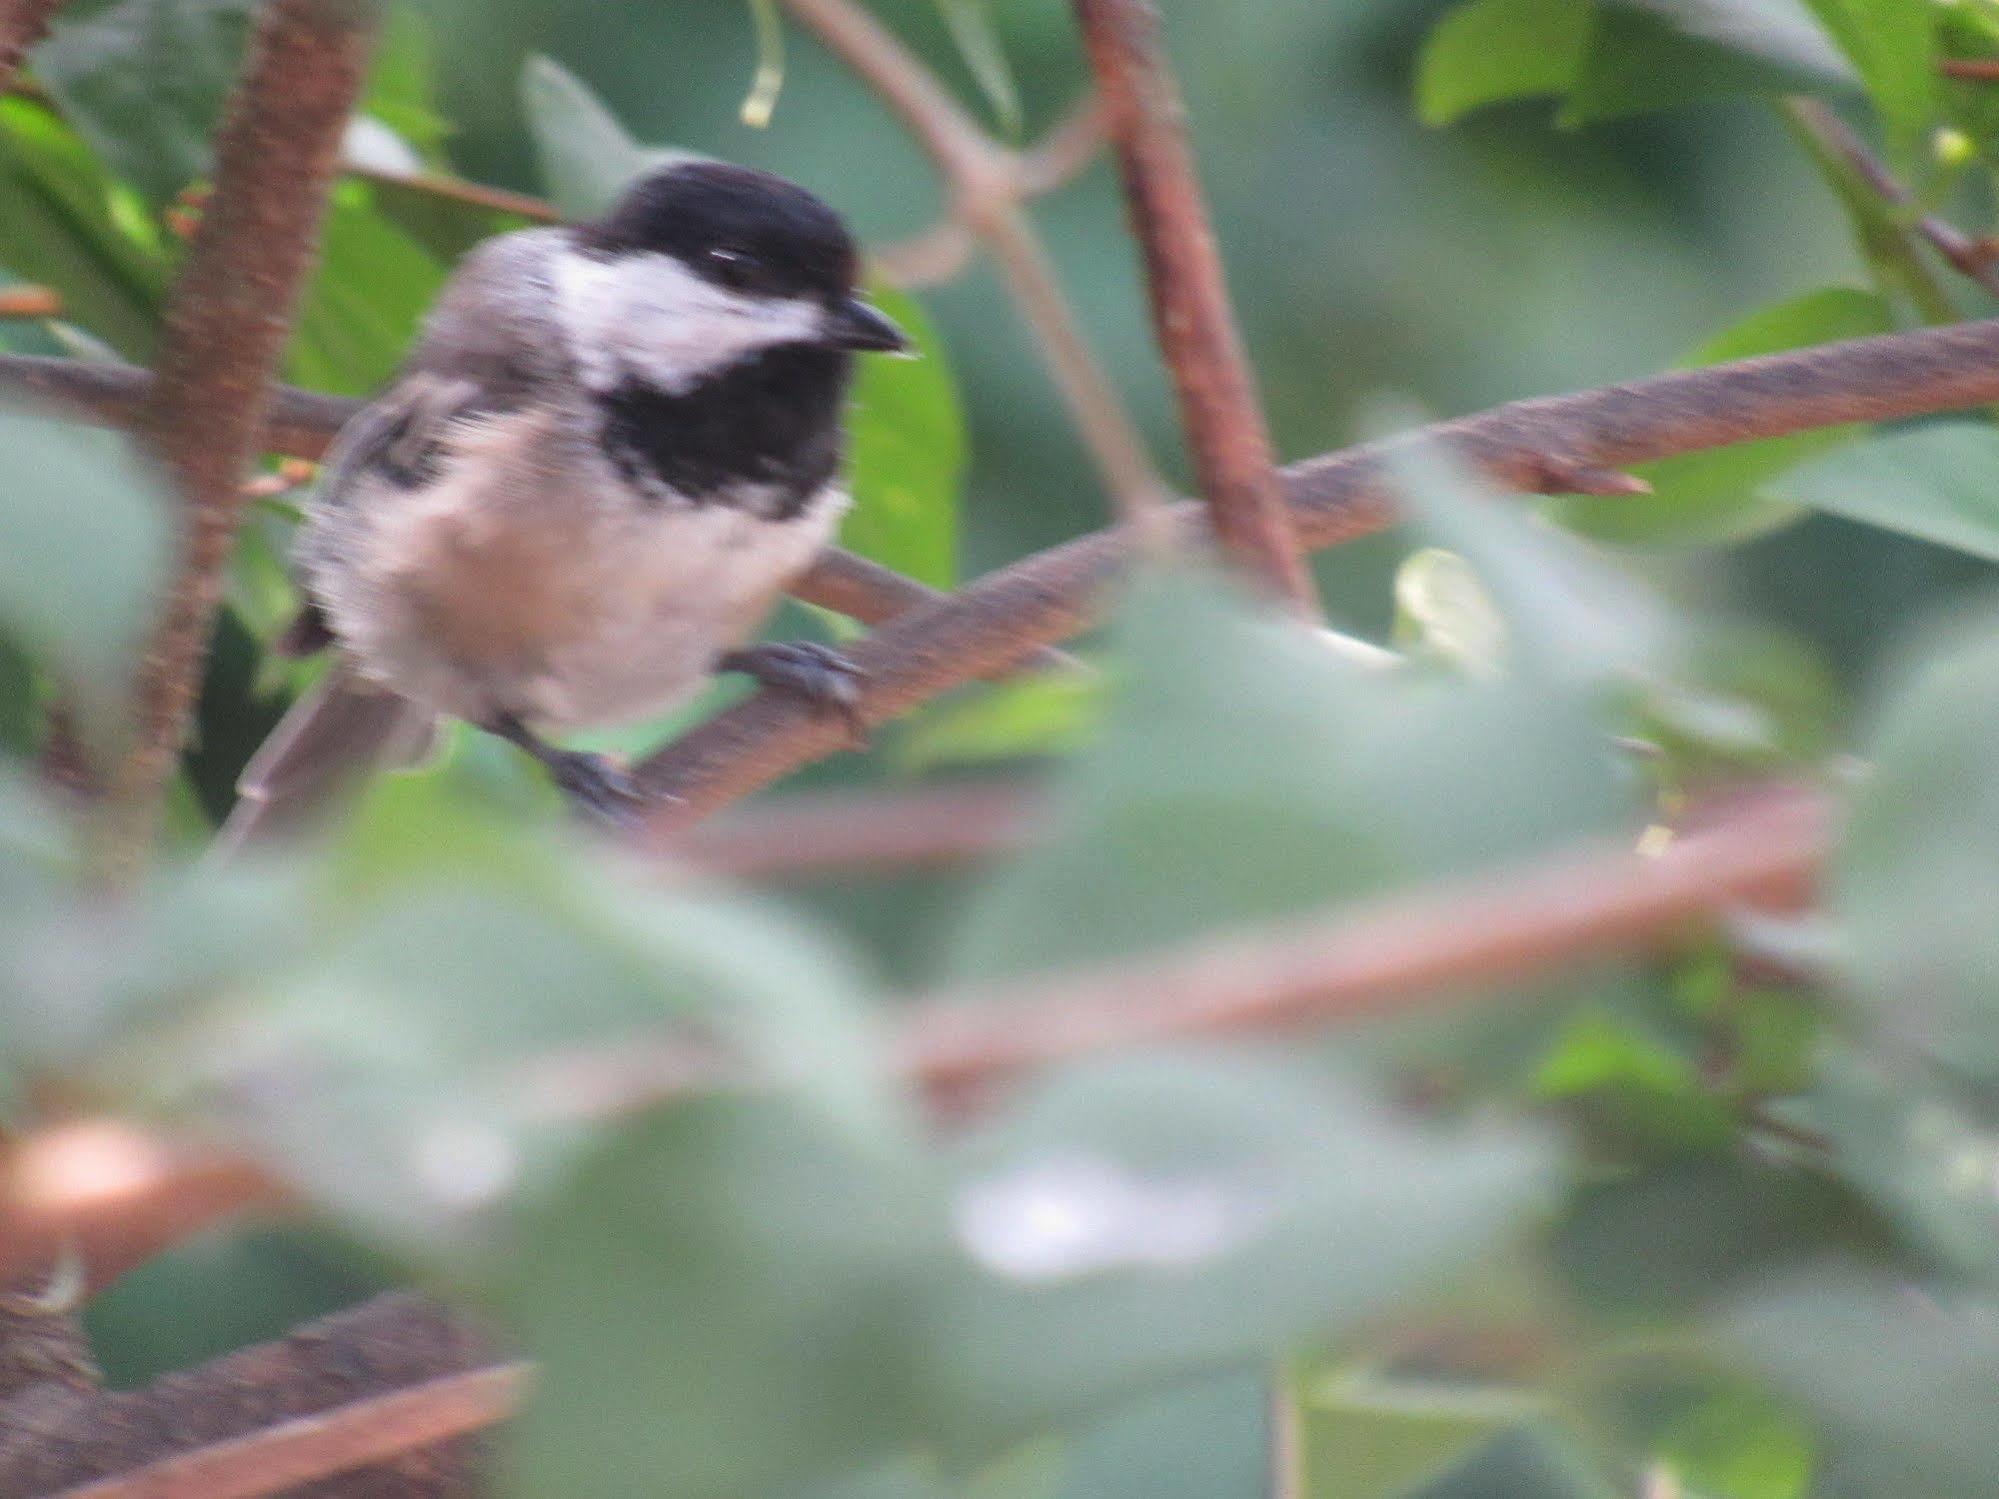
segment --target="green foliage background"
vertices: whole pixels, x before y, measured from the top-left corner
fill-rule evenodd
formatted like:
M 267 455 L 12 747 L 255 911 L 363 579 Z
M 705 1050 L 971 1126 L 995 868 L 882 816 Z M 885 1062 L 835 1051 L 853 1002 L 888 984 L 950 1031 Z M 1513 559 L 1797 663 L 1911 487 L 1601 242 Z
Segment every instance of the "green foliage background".
M 271 1163 L 316 1209 L 305 1226 L 220 1232 L 150 1263 L 94 1302 L 88 1320 L 113 1380 L 136 1383 L 410 1278 L 495 1316 L 542 1366 L 504 1461 L 518 1495 L 1233 1496 L 1267 1492 L 1273 1408 L 1283 1410 L 1310 1499 L 1631 1494 L 1650 1481 L 1714 1499 L 1987 1494 L 1999 1459 L 1997 868 L 1999 438 L 1976 411 L 1880 431 L 1848 427 L 1651 464 L 1652 498 L 1518 503 L 1421 454 L 1398 477 L 1406 525 L 1315 564 L 1335 615 L 1408 659 L 1371 672 L 1194 571 L 1140 578 L 1089 652 L 1102 673 L 964 690 L 802 780 L 896 782 L 971 768 L 1045 771 L 1060 810 L 1043 845 L 976 876 L 814 881 L 775 891 L 659 887 L 576 842 L 511 750 L 462 734 L 437 766 L 382 782 L 326 845 L 235 867 L 197 860 L 243 758 L 301 682 L 263 650 L 290 608 L 282 501 L 246 529 L 162 869 L 121 908 L 80 893 L 81 841 L 30 768 L 58 676 L 100 750 L 167 554 L 160 497 L 115 441 L 26 413 L 0 418 L 0 744 L 0 1097 L 21 1126 L 50 1098 L 216 1136 Z M 1999 88 L 1943 79 L 1943 56 L 1999 57 L 1993 0 L 1269 0 L 1171 7 L 1166 27 L 1279 446 L 1296 458 L 1438 412 L 1992 311 L 1807 138 L 1784 95 L 1804 89 L 1847 111 L 1926 206 L 1991 229 Z M 1721 941 L 1286 1046 L 1209 1046 L 1054 1068 L 944 1140 L 880 1063 L 879 1034 L 911 991 L 1124 956 L 1628 833 L 1710 788 L 1766 774 L 1833 786 L 1843 823 L 1823 921 L 1742 923 Z M 770 165 L 820 191 L 878 245 L 921 230 L 940 207 L 929 168 L 862 86 L 796 34 L 770 127 L 741 123 L 757 35 L 740 0 L 429 0 L 393 8 L 344 179 L 287 370 L 300 384 L 358 394 L 385 379 L 455 256 L 515 220 L 382 181 L 381 171 L 449 170 L 589 212 L 666 149 Z M 8 351 L 149 358 L 209 131 L 245 34 L 245 0 L 86 0 L 30 59 L 35 89 L 0 102 L 0 270 L 64 294 L 66 322 L 0 326 Z M 894 306 L 929 357 L 871 367 L 856 399 L 852 547 L 941 586 L 1103 522 L 1107 507 L 1004 291 L 983 268 Z M 1063 0 L 882 0 L 878 10 L 1002 130 L 1033 137 L 1085 82 Z M 552 1048 L 634 1044 L 674 1022 L 703 1026 L 782 1082 L 770 1097 L 704 1099 L 587 1130 L 538 1106 L 525 1078 Z M 1087 328 L 1170 468 L 1177 452 L 1111 172 L 1102 163 L 1034 210 Z M 779 634 L 843 628 L 794 607 Z

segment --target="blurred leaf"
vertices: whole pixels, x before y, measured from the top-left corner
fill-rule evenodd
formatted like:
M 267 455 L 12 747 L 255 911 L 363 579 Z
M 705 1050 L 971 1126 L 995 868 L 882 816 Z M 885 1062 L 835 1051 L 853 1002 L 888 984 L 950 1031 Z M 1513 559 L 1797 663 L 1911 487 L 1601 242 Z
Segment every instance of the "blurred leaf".
M 1039 671 L 977 688 L 969 694 L 930 708 L 903 732 L 896 749 L 899 762 L 915 770 L 1076 751 L 1089 742 L 1101 723 L 1107 684 L 1099 673 L 1085 669 Z
M 970 912 L 956 958 L 959 972 L 982 978 L 1144 950 L 1241 923 L 1320 907 L 1422 877 L 1523 855 L 1561 837 L 1602 826 L 1620 804 L 1608 752 L 1576 700 L 1522 681 L 1482 684 L 1363 671 L 1208 578 L 1147 578 L 1129 598 L 1108 667 L 1113 685 L 1103 733 L 1066 773 L 1047 844 L 1004 869 Z
M 1994 1388 L 1999 1388 L 1999 1305 L 1989 1297 L 1867 1278 L 1852 1272 L 1824 1272 L 1745 1299 L 1730 1320 L 1730 1337 L 1755 1367 L 1818 1414 L 1830 1438 L 1854 1449 L 1874 1485 L 1861 1492 L 1941 1499 L 1990 1495 L 1993 1472 L 1999 1471 L 1999 1427 L 1991 1420 Z
M 434 83 L 436 48 L 428 17 L 409 6 L 393 6 L 386 11 L 373 57 L 368 81 L 359 112 L 386 125 L 432 167 L 442 167 L 444 145 L 453 128 L 440 111 Z
M 1614 1487 L 1598 1474 L 1550 1427 L 1536 1422 L 1505 1432 L 1484 1445 L 1448 1474 L 1411 1495 L 1407 1499 L 1555 1499 L 1621 1499 L 1622 1490 Z
M 1886 432 L 1813 462 L 1786 475 L 1774 488 L 1786 497 L 1817 509 L 1999 562 L 1999 430 L 1984 422 L 1956 421 Z
M 1473 676 L 1496 677 L 1503 672 L 1506 649 L 1505 625 L 1470 564 L 1455 552 L 1429 546 L 1411 554 L 1397 571 L 1394 588 L 1397 611 L 1394 638 L 1399 649 L 1424 651 Z
M 22 410 L 0 408 L 0 451 L 7 453 L 11 477 L 0 497 L 0 626 L 57 673 L 98 728 L 105 728 L 128 688 L 141 642 L 163 593 L 171 557 L 167 518 L 171 510 L 161 488 L 117 436 Z
M 1788 472 L 1805 459 L 1850 442 L 1865 428 L 1846 424 L 1677 456 L 1634 467 L 1633 472 L 1653 485 L 1652 495 L 1564 498 L 1550 502 L 1549 509 L 1565 526 L 1586 535 L 1617 542 L 1711 545 L 1745 539 L 1795 518 L 1799 513 Z M 1891 312 L 1878 294 L 1833 286 L 1812 291 L 1762 309 L 1702 344 L 1678 363 L 1677 368 L 1694 368 L 1892 330 Z
M 1471 0 L 1456 7 L 1429 33 L 1419 59 L 1416 86 L 1417 111 L 1425 124 L 1443 126 L 1482 106 L 1523 97 L 1565 93 L 1578 74 L 1589 44 L 1594 8 L 1591 0 Z
M 959 53 L 1005 134 L 1017 137 L 1022 125 L 1021 103 L 1013 71 L 987 12 L 987 0 L 936 0 Z
M 69 119 L 111 171 L 160 205 L 208 171 L 211 137 L 243 55 L 254 0 L 116 0 L 105 6 L 58 12 L 48 39 L 33 53 L 34 69 Z
M 1007 1116 L 983 1125 L 957 1149 L 951 1220 L 970 1271 L 944 1283 L 937 1302 L 935 1366 L 925 1378 L 958 1443 L 1000 1445 L 1180 1375 L 1238 1365 L 1347 1330 L 1477 1253 L 1506 1225 L 1544 1198 L 1557 1157 L 1552 1140 L 1518 1132 L 1436 1132 L 1405 1121 L 1355 1090 L 1264 1057 L 1158 1055 L 1071 1067 L 1036 1084 Z
M 1899 1226 L 1913 1243 L 1947 1267 L 1967 1275 L 1993 1277 L 1999 1265 L 1999 1125 L 1931 1079 L 1925 1082 L 1913 1069 L 1843 1050 L 1827 1058 L 1816 1086 L 1792 1111 L 1825 1140 L 1831 1165 Z
M 1465 1458 L 1472 1448 L 1535 1414 L 1545 1402 L 1524 1392 L 1495 1388 L 1442 1385 L 1348 1374 L 1315 1380 L 1301 1392 L 1302 1466 L 1300 1494 L 1305 1499 L 1402 1499 Z
M 1528 510 L 1494 492 L 1484 480 L 1435 445 L 1399 448 L 1390 459 L 1397 497 L 1414 530 L 1468 562 L 1482 589 L 1499 609 L 1512 672 L 1595 688 L 1620 682 L 1641 669 L 1659 669 L 1682 653 L 1682 629 L 1663 602 L 1602 554 L 1549 525 Z
M 350 395 L 371 394 L 399 365 L 424 314 L 444 282 L 444 268 L 374 208 L 369 190 L 351 183 L 334 193 L 323 232 L 319 265 L 304 302 L 288 362 L 290 379 L 309 388 Z
M 1850 83 L 1852 74 L 1800 0 L 1602 0 L 1587 55 L 1559 119 L 1566 126 L 1589 124 L 1630 114 L 1743 94 L 1764 95 Z
M 1931 0 L 1808 0 L 1810 7 L 1859 74 L 1899 156 L 1913 157 L 1934 115 L 1938 93 L 1935 21 L 1939 7 Z
M 1653 1324 L 1698 1312 L 1761 1277 L 1806 1266 L 1841 1248 L 1879 1249 L 1883 1238 L 1851 1194 L 1787 1169 L 1719 1155 L 1679 1160 L 1580 1190 L 1572 1200 L 1551 1247 L 1552 1261 L 1582 1308 L 1614 1322 Z
M 855 1470 L 883 1460 L 908 1436 L 924 1394 L 911 1359 L 912 1279 L 932 1245 L 910 1203 L 917 1186 L 908 1162 L 771 1100 L 710 1099 L 685 1103 L 618 1130 L 528 1222 L 504 1305 L 538 1369 L 533 1398 L 510 1432 L 513 1493 L 618 1499 L 733 1499 L 813 1475 Z
M 880 287 L 869 294 L 909 335 L 919 358 L 865 358 L 860 361 L 850 426 L 850 484 L 855 502 L 841 529 L 842 543 L 862 555 L 942 589 L 955 583 L 959 489 L 966 461 L 965 428 L 950 367 L 935 328 L 914 298 Z
M 45 108 L 20 99 L 0 100 L 0 181 L 4 181 L 8 211 L 0 216 L 0 264 L 20 277 L 55 289 L 63 298 L 64 318 L 106 342 L 127 359 L 149 365 L 157 342 L 159 316 L 168 278 L 167 259 L 158 235 L 130 194 L 111 181 L 74 133 Z
M 567 219 L 594 217 L 608 207 L 627 185 L 650 168 L 684 153 L 645 147 L 636 142 L 590 89 L 553 59 L 538 55 L 529 59 L 521 75 L 522 100 L 545 187 L 555 205 Z
M 1927 653 L 1892 693 L 1873 733 L 1874 768 L 1854 793 L 1830 879 L 1830 908 L 1845 934 L 1847 982 L 1873 1024 L 1961 1075 L 1989 1084 L 1999 1078 L 1999 925 L 1993 921 L 1990 900 L 1999 872 L 1999 630 L 1989 621 L 1959 629 Z
M 1692 1491 L 1735 1499 L 1803 1499 L 1813 1479 L 1814 1445 L 1802 1422 L 1780 1403 L 1758 1390 L 1736 1387 L 1717 1392 L 1674 1421 L 1658 1442 L 1659 1457 Z

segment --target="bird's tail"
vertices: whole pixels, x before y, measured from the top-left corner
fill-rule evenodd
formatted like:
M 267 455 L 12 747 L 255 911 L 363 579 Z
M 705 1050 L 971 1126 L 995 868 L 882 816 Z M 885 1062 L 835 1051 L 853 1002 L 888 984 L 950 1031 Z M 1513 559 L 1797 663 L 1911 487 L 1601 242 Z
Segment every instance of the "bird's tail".
M 360 681 L 336 664 L 286 714 L 250 760 L 238 782 L 238 801 L 216 836 L 215 853 L 222 854 L 298 833 L 328 811 L 344 791 L 373 771 L 414 761 L 427 753 L 435 737 L 435 717 L 424 708 Z

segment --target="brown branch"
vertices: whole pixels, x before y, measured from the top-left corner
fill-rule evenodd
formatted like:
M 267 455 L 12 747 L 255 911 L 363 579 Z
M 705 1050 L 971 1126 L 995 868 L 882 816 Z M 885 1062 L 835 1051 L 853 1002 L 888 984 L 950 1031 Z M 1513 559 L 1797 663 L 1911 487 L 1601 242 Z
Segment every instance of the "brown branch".
M 260 11 L 249 58 L 216 141 L 215 193 L 203 213 L 168 311 L 159 368 L 136 428 L 173 481 L 183 507 L 182 566 L 140 667 L 134 738 L 116 775 L 108 845 L 111 862 L 129 871 L 141 861 L 157 823 L 159 800 L 184 741 L 235 529 L 245 506 L 240 484 L 259 443 L 271 384 L 303 283 L 315 257 L 319 228 L 344 129 L 364 81 L 371 33 L 365 0 L 272 0 Z
M 1939 72 L 1944 76 L 1960 80 L 1989 82 L 1999 80 L 1999 59 L 1944 59 L 1938 63 Z
M 66 1490 L 56 1499 L 255 1499 L 373 1465 L 485 1429 L 512 1414 L 524 1396 L 530 1373 L 525 1363 L 509 1363 L 447 1375 L 270 1425 Z
M 545 199 L 444 174 L 429 172 L 402 172 L 349 162 L 341 168 L 345 175 L 387 186 L 405 189 L 432 197 L 522 218 L 541 224 L 561 223 L 562 214 Z
M 48 287 L 33 285 L 24 285 L 0 289 L 0 319 L 43 319 L 59 317 L 64 309 L 60 294 Z
M 1842 342 L 1784 354 L 1672 373 L 1575 394 L 1512 403 L 1386 442 L 1362 445 L 1292 466 L 1282 473 L 1299 540 L 1311 549 L 1334 546 L 1384 529 L 1393 519 L 1390 455 L 1405 442 L 1438 442 L 1506 488 L 1533 493 L 1562 493 L 1574 475 L 1814 428 L 1969 408 L 1999 400 L 1999 319 Z M 1033 648 L 1066 639 L 1096 620 L 1098 599 L 1129 559 L 1129 542 L 1116 533 L 1098 531 L 969 583 L 947 599 L 892 620 L 850 653 L 867 675 L 859 707 L 867 721 L 884 721 L 968 680 L 1003 673 Z M 845 727 L 783 695 L 759 693 L 686 734 L 639 767 L 647 790 L 678 799 L 658 804 L 650 823 L 662 835 L 810 761 L 850 747 Z M 1191 533 L 1200 524 L 1197 510 L 1184 504 L 1170 512 Z
M 904 123 L 948 185 L 951 214 L 987 246 L 1036 335 L 1037 343 L 1105 487 L 1123 517 L 1142 521 L 1156 510 L 1166 491 L 1114 386 L 1092 354 L 1058 282 L 1048 270 L 1046 254 L 1021 208 L 1033 179 L 1021 156 L 992 141 L 957 103 L 939 80 L 887 28 L 853 0 L 785 0 L 790 12 L 853 70 Z M 1056 166 L 1069 145 L 1058 147 Z
M 1184 108 L 1159 39 L 1159 17 L 1150 0 L 1075 0 L 1074 8 L 1103 98 L 1124 185 L 1129 220 L 1143 252 L 1156 336 L 1172 378 L 1199 489 L 1208 504 L 1214 537 L 1248 575 L 1307 617 L 1317 615 L 1316 594 L 1284 504 L 1268 429 L 1229 301 L 1223 267 L 1184 129 Z
M 318 1479 L 314 1499 L 431 1499 L 472 1493 L 474 1449 L 459 1436 L 502 1416 L 521 1385 L 518 1365 L 493 1365 L 484 1342 L 461 1318 L 415 1297 L 394 1294 L 307 1325 L 279 1341 L 244 1350 L 130 1393 L 84 1394 L 46 1405 L 17 1433 L 0 1430 L 0 1494 L 67 1499 L 205 1499 L 266 1494 Z M 268 1469 L 263 1484 L 244 1468 L 251 1458 Z
M 113 427 L 130 427 L 137 421 L 153 382 L 149 372 L 116 362 L 0 355 L 0 389 L 56 406 L 72 416 Z M 794 584 L 792 592 L 803 600 L 870 624 L 879 624 L 917 606 L 936 602 L 943 595 L 930 587 L 854 554 L 832 548 Z M 263 417 L 264 427 L 256 448 L 311 458 L 322 457 L 336 432 L 364 405 L 358 400 L 315 393 L 283 385 L 275 387 Z M 1051 648 L 1038 652 L 1025 663 L 1037 669 L 1075 669 L 1074 660 Z
M 0 90 L 11 87 L 26 53 L 45 36 L 55 14 L 62 8 L 66 0 L 0 0 Z
M 1844 160 L 1879 198 L 1903 215 L 1913 215 L 1910 225 L 1953 268 L 1994 295 L 1999 297 L 1999 267 L 1995 267 L 1993 249 L 1937 215 L 1917 212 L 1916 196 L 1877 158 L 1862 139 L 1835 112 L 1819 100 L 1800 97 L 1788 101 L 1790 115 L 1827 150 Z
M 895 871 L 970 863 L 1018 848 L 1032 836 L 1043 807 L 1042 797 L 1024 786 L 995 783 L 951 784 L 889 790 L 801 793 L 752 804 L 721 820 L 692 826 L 657 851 L 700 872 L 740 879 L 794 878 L 824 872 L 872 869 Z

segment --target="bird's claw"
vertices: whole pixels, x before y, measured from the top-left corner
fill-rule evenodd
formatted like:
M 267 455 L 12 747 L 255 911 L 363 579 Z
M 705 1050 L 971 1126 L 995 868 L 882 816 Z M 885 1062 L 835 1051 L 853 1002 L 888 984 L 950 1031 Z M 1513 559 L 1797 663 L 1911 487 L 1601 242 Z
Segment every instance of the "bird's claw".
M 859 708 L 865 673 L 841 652 L 815 641 L 770 643 L 727 653 L 717 662 L 720 670 L 745 673 L 767 688 L 796 694 L 820 709 L 839 714 L 858 747 L 867 745 L 870 730 Z
M 588 816 L 623 831 L 634 830 L 640 822 L 639 813 L 649 799 L 630 772 L 601 754 L 577 751 L 557 751 L 547 763 L 553 781 L 569 801 Z

